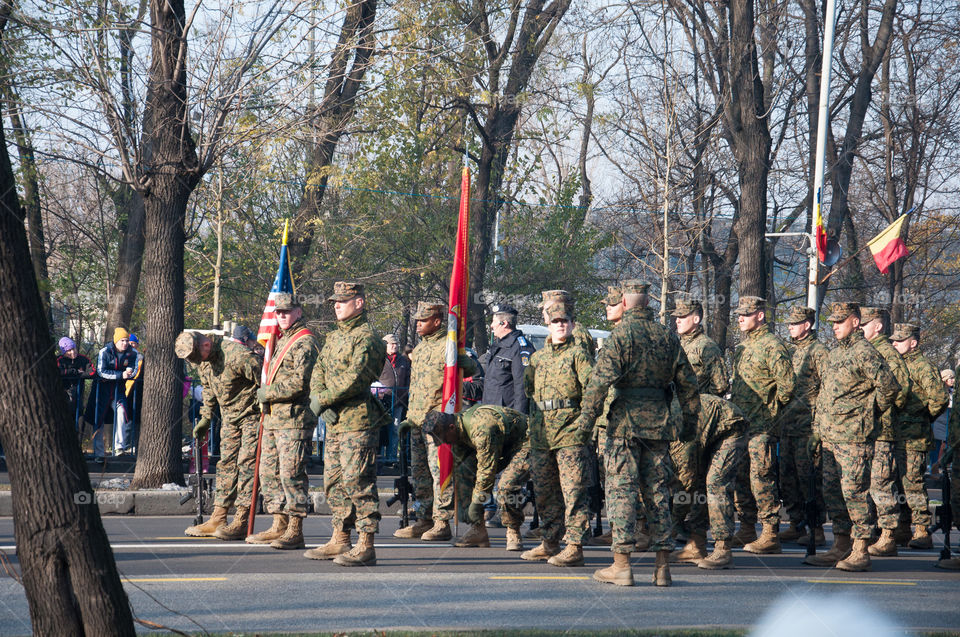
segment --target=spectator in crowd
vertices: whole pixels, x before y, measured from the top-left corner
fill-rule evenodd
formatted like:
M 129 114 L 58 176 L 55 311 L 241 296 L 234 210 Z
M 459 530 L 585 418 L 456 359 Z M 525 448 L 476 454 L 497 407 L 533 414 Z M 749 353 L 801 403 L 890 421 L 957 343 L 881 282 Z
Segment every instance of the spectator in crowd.
M 126 382 L 126 396 L 130 407 L 131 427 L 131 438 L 125 446 L 127 447 L 136 446 L 139 436 L 144 379 L 143 370 L 144 356 L 140 349 L 140 342 L 137 336 L 131 332 L 130 339 L 130 345 L 137 357 L 134 377 Z
M 114 332 L 113 341 L 100 350 L 97 358 L 96 379 L 87 407 L 86 418 L 94 428 L 93 442 L 95 462 L 103 462 L 105 453 L 104 426 L 108 420 L 112 422 L 116 432 L 114 440 L 121 443 L 115 450 L 118 454 L 124 451 L 130 440 L 129 432 L 130 426 L 129 409 L 125 395 L 125 381 L 133 379 L 136 373 L 137 361 L 136 352 L 130 347 L 129 334 L 125 328 L 117 327 Z
M 409 358 L 400 352 L 398 339 L 391 333 L 382 338 L 386 344 L 386 358 L 379 382 L 383 388 L 379 390 L 379 396 L 388 410 L 392 407 L 394 419 L 402 420 L 405 415 L 408 399 L 411 363 Z
M 77 433 L 82 440 L 83 431 L 80 408 L 83 399 L 85 379 L 93 379 L 96 373 L 90 361 L 86 356 L 79 354 L 76 343 L 70 338 L 65 336 L 61 338 L 58 344 L 61 353 L 57 360 L 58 368 L 64 388 L 67 394 Z
M 931 472 L 935 477 L 939 472 L 939 459 L 945 451 L 947 436 L 947 425 L 953 405 L 955 381 L 955 372 L 951 369 L 944 369 L 940 371 L 940 375 L 949 396 L 948 408 L 932 424 L 933 429 L 934 443 L 931 453 L 930 461 L 931 465 Z

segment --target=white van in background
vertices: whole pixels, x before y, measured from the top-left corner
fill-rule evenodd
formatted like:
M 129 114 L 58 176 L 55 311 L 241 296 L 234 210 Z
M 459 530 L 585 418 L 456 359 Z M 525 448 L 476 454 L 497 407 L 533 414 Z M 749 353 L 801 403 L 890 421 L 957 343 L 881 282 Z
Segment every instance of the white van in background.
M 547 327 L 539 325 L 525 324 L 520 324 L 517 327 L 534 346 L 538 350 L 542 349 L 546 340 L 549 335 L 549 331 Z M 602 348 L 604 340 L 609 337 L 610 332 L 606 330 L 590 329 L 589 331 L 595 342 L 598 350 Z

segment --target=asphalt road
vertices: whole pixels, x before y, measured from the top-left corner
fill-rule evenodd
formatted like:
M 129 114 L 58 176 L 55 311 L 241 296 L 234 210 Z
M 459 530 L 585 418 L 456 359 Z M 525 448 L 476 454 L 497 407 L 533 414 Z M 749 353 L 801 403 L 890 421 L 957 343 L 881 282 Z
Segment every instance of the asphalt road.
M 854 574 L 802 565 L 803 549 L 788 544 L 786 554 L 762 557 L 735 551 L 735 570 L 711 572 L 681 565 L 672 568 L 674 587 L 663 589 L 650 586 L 653 553 L 633 557 L 637 587 L 623 588 L 592 582 L 592 571 L 611 562 L 608 547 L 586 547 L 586 567 L 560 569 L 541 563 L 526 563 L 504 549 L 503 529 L 490 530 L 494 538 L 491 549 L 457 549 L 448 544 L 392 539 L 397 518 L 385 518 L 377 550 L 377 567 L 350 569 L 302 558 L 301 551 L 278 551 L 267 547 L 183 537 L 189 518 L 149 517 L 105 517 L 105 525 L 137 617 L 187 631 L 267 631 L 539 627 L 558 631 L 693 626 L 753 626 L 778 602 L 824 627 L 834 621 L 820 609 L 841 599 L 844 610 L 866 603 L 870 617 L 885 616 L 904 629 L 960 629 L 960 574 L 934 569 L 937 552 L 904 550 L 899 558 L 875 559 L 872 572 Z M 29 615 L 24 593 L 12 579 L 0 579 L 0 635 L 30 634 Z M 327 541 L 331 527 L 329 517 L 310 517 L 305 526 L 308 547 Z M 0 547 L 16 565 L 12 519 L 0 517 Z M 265 515 L 257 524 L 265 528 L 270 522 Z

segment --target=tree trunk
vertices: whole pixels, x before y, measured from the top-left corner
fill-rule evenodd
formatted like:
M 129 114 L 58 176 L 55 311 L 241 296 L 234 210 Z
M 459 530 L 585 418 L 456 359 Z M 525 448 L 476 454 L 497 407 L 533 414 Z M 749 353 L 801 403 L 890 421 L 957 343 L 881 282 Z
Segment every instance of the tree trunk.
M 36 278 L 32 269 L 24 223 L 25 214 L 19 203 L 3 131 L 0 125 L 0 237 L 0 289 L 0 319 L 3 325 L 17 327 L 0 331 L 0 363 L 6 369 L 21 370 L 14 382 L 5 383 L 0 391 L 0 435 L 10 476 L 14 524 L 23 584 L 29 605 L 34 635 L 134 635 L 133 618 L 96 505 L 88 500 L 93 492 L 73 429 L 66 397 L 62 392 Z M 10 2 L 4 2 L 0 19 L 0 33 L 10 12 Z
M 111 340 L 114 329 L 119 326 L 129 329 L 138 292 L 144 253 L 146 217 L 143 196 L 127 184 L 119 184 L 111 195 L 117 215 L 125 220 L 120 227 L 122 236 L 117 258 L 115 277 L 109 292 L 104 342 Z

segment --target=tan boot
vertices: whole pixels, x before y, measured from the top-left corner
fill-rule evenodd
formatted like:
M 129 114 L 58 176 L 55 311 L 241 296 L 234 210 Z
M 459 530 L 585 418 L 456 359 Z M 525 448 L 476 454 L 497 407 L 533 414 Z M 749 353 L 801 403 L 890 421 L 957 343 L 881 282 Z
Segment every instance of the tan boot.
M 856 539 L 853 543 L 853 547 L 849 556 L 844 559 L 837 562 L 836 567 L 841 570 L 853 572 L 869 571 L 871 567 L 870 555 L 868 551 L 867 539 Z
M 333 562 L 341 566 L 355 567 L 358 566 L 372 566 L 376 564 L 376 556 L 374 546 L 374 533 L 370 532 L 361 532 L 358 543 L 353 549 L 336 557 Z
M 836 565 L 836 563 L 850 555 L 852 547 L 850 533 L 844 534 L 835 534 L 833 546 L 825 553 L 808 556 L 802 562 L 808 565 L 826 567 L 831 567 Z
M 893 557 L 898 555 L 896 542 L 894 538 L 894 534 L 892 529 L 882 529 L 881 535 L 878 541 L 872 545 L 868 547 L 868 552 L 870 556 Z
M 755 541 L 747 544 L 743 547 L 745 551 L 757 554 L 779 554 L 782 552 L 778 524 L 764 524 L 761 536 Z
M 644 552 L 649 549 L 651 542 L 651 537 L 643 532 L 637 532 L 635 539 L 635 550 L 638 552 Z
M 424 541 L 447 541 L 451 539 L 452 535 L 449 521 L 445 520 L 437 520 L 431 529 L 423 533 L 420 539 Z
M 340 530 L 334 529 L 330 540 L 325 544 L 316 548 L 305 551 L 303 555 L 309 559 L 326 560 L 333 559 L 340 555 L 349 551 L 352 547 L 349 530 Z
M 265 531 L 252 535 L 246 537 L 245 542 L 253 544 L 268 544 L 279 538 L 285 533 L 288 523 L 288 516 L 281 514 L 274 514 L 273 519 L 273 523 L 271 527 Z
M 960 558 L 952 558 L 948 559 L 942 559 L 938 561 L 935 565 L 935 567 L 948 570 L 960 570 Z
M 814 528 L 815 537 L 814 538 L 815 546 L 826 546 L 826 541 L 822 525 Z M 808 532 L 798 538 L 796 542 L 802 546 L 806 546 L 808 544 L 809 536 L 809 529 Z
M 801 535 L 800 529 L 795 522 L 791 521 L 789 524 L 788 528 L 780 532 L 779 537 L 782 542 L 787 542 L 796 541 Z
M 726 569 L 733 568 L 732 559 L 732 552 L 728 540 L 716 540 L 713 551 L 708 557 L 697 562 L 697 566 L 702 569 L 713 570 Z
M 563 551 L 551 557 L 547 560 L 548 564 L 560 567 L 584 566 L 584 560 L 581 544 L 571 544 L 566 545 Z
M 476 547 L 490 547 L 490 543 L 488 533 L 484 523 L 482 522 L 476 524 L 472 524 L 466 533 L 460 539 L 455 542 L 454 546 L 463 548 Z
M 199 537 L 212 537 L 218 528 L 222 526 L 226 523 L 227 509 L 223 507 L 216 506 L 209 519 L 204 523 L 187 528 L 184 532 L 186 536 Z
M 613 564 L 605 569 L 599 569 L 594 572 L 593 579 L 600 582 L 613 584 L 621 586 L 634 586 L 634 580 L 630 562 L 630 553 L 613 553 Z
M 506 550 L 513 552 L 523 551 L 523 542 L 518 528 L 509 528 L 508 526 L 506 533 Z
M 213 536 L 224 541 L 234 541 L 244 539 L 247 533 L 249 514 L 249 507 L 238 507 L 232 522 L 228 525 L 222 525 L 214 532 Z
M 270 547 L 281 550 L 303 549 L 305 546 L 302 528 L 304 518 L 297 516 L 289 516 L 288 525 L 283 535 L 270 543 Z
M 680 550 L 672 552 L 670 556 L 670 562 L 676 562 L 695 564 L 707 556 L 706 549 L 706 536 L 692 533 L 686 545 Z
M 670 550 L 658 550 L 656 555 L 655 568 L 652 581 L 655 586 L 662 587 L 668 587 L 672 585 L 672 580 L 669 568 Z
M 560 553 L 559 542 L 550 542 L 543 540 L 540 545 L 532 549 L 526 551 L 521 554 L 521 559 L 529 561 L 543 561 L 547 560 L 551 557 Z
M 932 549 L 933 545 L 932 538 L 929 533 L 927 527 L 923 525 L 915 525 L 912 539 L 908 543 L 909 548 L 916 549 Z
M 731 545 L 734 547 L 742 547 L 757 540 L 755 525 L 741 522 L 739 530 L 731 537 Z
M 394 538 L 412 539 L 421 537 L 424 533 L 433 528 L 433 520 L 428 518 L 423 519 L 419 519 L 413 524 L 397 530 L 393 534 Z

